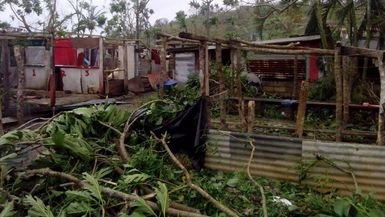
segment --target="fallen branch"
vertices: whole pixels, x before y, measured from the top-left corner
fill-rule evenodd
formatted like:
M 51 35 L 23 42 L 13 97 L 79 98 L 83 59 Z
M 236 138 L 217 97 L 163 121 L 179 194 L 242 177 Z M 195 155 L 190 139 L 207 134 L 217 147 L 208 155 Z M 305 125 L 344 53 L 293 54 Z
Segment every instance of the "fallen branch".
M 238 217 L 239 215 L 227 207 L 222 204 L 205 191 L 200 187 L 194 184 L 192 181 L 190 173 L 188 171 L 183 165 L 175 156 L 170 149 L 167 144 L 166 139 L 167 134 L 164 135 L 162 139 L 159 139 L 152 131 L 151 133 L 157 140 L 161 142 L 167 152 L 174 163 L 183 171 L 184 175 L 186 178 L 187 185 L 192 189 L 196 191 L 209 201 L 216 207 L 220 210 L 224 212 L 229 216 Z
M 136 112 L 153 103 L 158 102 L 166 102 L 163 100 L 153 100 L 144 104 L 131 113 L 126 123 L 123 131 L 120 135 L 119 143 L 117 146 L 117 151 L 120 158 L 124 163 L 128 163 L 129 158 L 128 155 L 127 151 L 125 148 L 125 140 L 127 137 L 129 131 L 132 126 L 136 121 L 136 120 L 140 118 L 140 116 L 138 116 L 132 120 L 133 116 Z
M 254 179 L 251 174 L 250 169 L 252 160 L 254 156 L 255 150 L 256 149 L 255 145 L 254 145 L 252 140 L 249 140 L 249 144 L 251 145 L 252 149 L 248 163 L 247 168 L 247 172 L 248 176 L 253 183 L 258 187 L 261 194 L 262 199 L 261 204 L 262 202 L 263 216 L 266 217 L 268 216 L 267 212 L 266 199 L 263 187 L 257 182 Z
M 78 187 L 85 188 L 89 186 L 89 184 L 69 174 L 61 172 L 53 171 L 49 169 L 37 169 L 35 170 L 29 170 L 24 173 L 23 177 L 28 179 L 34 176 L 47 176 L 60 178 L 65 180 L 71 182 L 75 183 Z M 101 191 L 104 195 L 125 201 L 134 201 L 140 199 L 140 197 L 136 195 L 129 194 L 122 192 L 109 188 L 101 186 Z M 187 217 L 207 217 L 204 215 L 184 211 L 173 208 L 168 208 L 166 213 L 172 216 Z M 159 211 L 159 207 L 156 203 L 149 201 L 145 202 L 153 209 Z

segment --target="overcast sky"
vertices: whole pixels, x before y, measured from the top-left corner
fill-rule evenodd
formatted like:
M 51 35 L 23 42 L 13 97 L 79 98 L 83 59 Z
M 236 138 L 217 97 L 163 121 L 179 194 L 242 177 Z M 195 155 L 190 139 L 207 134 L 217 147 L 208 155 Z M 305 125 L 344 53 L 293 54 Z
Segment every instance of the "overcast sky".
M 188 15 L 191 12 L 189 4 L 190 0 L 150 0 L 148 7 L 154 10 L 154 14 L 150 17 L 150 21 L 153 25 L 157 19 L 166 18 L 170 21 L 174 19 L 177 11 L 184 10 Z M 67 0 L 57 0 L 57 9 L 60 15 L 68 14 L 72 9 Z M 11 11 L 0 12 L 0 20 L 11 22 L 14 26 L 18 26 L 21 24 L 16 21 L 11 21 L 11 15 L 12 15 Z M 107 12 L 109 10 L 109 6 L 110 0 L 92 0 L 94 5 L 98 5 L 99 8 Z M 221 5 L 224 0 L 214 0 L 214 3 Z M 28 17 L 31 19 L 29 23 L 33 23 L 33 17 Z

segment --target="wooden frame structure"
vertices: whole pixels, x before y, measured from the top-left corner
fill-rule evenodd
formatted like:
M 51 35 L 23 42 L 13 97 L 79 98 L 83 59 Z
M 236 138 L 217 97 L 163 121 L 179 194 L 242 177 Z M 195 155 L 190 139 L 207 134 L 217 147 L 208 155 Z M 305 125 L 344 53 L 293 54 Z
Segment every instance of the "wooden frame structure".
M 336 141 L 341 141 L 344 133 L 344 121 L 349 117 L 349 110 L 350 100 L 346 101 L 344 95 L 351 93 L 347 90 L 349 76 L 342 70 L 342 61 L 344 58 L 361 56 L 373 59 L 380 72 L 381 84 L 381 91 L 378 122 L 377 141 L 377 145 L 385 145 L 385 119 L 384 115 L 385 97 L 385 81 L 384 56 L 384 51 L 356 47 L 342 46 L 337 42 L 335 50 L 314 48 L 302 47 L 295 43 L 284 45 L 268 45 L 260 44 L 239 40 L 212 39 L 202 36 L 181 32 L 179 36 L 175 36 L 163 33 L 159 34 L 162 42 L 161 49 L 162 57 L 165 57 L 170 46 L 180 45 L 186 48 L 199 47 L 199 74 L 202 96 L 210 96 L 209 77 L 209 73 L 208 44 L 216 46 L 216 59 L 220 89 L 220 122 L 223 129 L 227 129 L 226 120 L 226 110 L 224 100 L 222 93 L 226 92 L 223 79 L 224 79 L 221 63 L 221 52 L 222 48 L 231 48 L 232 68 L 237 74 L 236 80 L 237 86 L 238 111 L 243 130 L 250 129 L 247 119 L 251 119 L 245 116 L 245 107 L 240 84 L 241 57 L 240 52 L 244 51 L 262 54 L 281 54 L 297 56 L 300 55 L 312 54 L 322 56 L 328 56 L 334 59 L 334 70 L 336 86 Z M 303 127 L 308 89 L 308 84 L 304 83 L 300 93 L 300 107 L 297 119 L 296 127 L 297 136 L 302 137 Z M 162 74 L 166 75 L 165 67 L 162 67 Z M 161 62 L 165 65 L 165 58 L 161 58 Z M 254 104 L 250 104 L 249 108 L 253 108 Z

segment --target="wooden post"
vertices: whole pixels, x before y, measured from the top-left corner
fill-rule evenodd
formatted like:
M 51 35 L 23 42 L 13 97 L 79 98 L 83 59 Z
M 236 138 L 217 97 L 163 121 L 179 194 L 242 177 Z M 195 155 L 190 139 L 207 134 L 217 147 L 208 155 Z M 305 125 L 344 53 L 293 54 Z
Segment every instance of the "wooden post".
M 235 63 L 235 68 L 237 87 L 238 106 L 238 110 L 239 116 L 241 120 L 242 126 L 242 130 L 246 130 L 247 128 L 247 123 L 244 112 L 245 112 L 245 107 L 244 103 L 242 90 L 241 75 L 241 53 L 240 49 L 237 48 L 235 51 L 235 59 L 234 57 Z
M 166 37 L 162 37 L 161 40 L 162 46 L 160 51 L 161 65 L 161 72 L 159 76 L 159 80 L 158 81 L 160 98 L 163 98 L 164 94 L 164 78 L 166 77 L 167 73 L 166 59 L 167 57 L 167 39 Z
M 224 94 L 223 94 L 225 90 L 225 81 L 223 72 L 222 57 L 222 44 L 220 43 L 216 43 L 216 64 L 218 77 L 219 83 L 219 91 L 220 93 L 219 100 L 220 116 L 221 128 L 225 130 L 226 128 L 227 130 L 226 117 L 226 104 Z
M 336 86 L 336 141 L 338 142 L 342 141 L 342 137 L 343 111 L 343 92 L 342 85 L 343 87 L 341 68 L 341 44 L 338 43 L 336 46 L 334 60 L 334 70 Z
M 296 130 L 295 134 L 300 138 L 302 138 L 304 129 L 303 129 L 306 111 L 306 107 L 308 94 L 309 90 L 309 82 L 307 81 L 302 81 L 301 86 L 299 97 L 299 102 L 297 111 L 296 124 Z
M 3 111 L 2 106 L 2 99 L 0 96 L 0 136 L 4 135 L 4 132 L 2 119 L 3 115 L 2 117 L 2 109 Z
M 3 97 L 2 95 L 4 107 L 5 112 L 8 112 L 10 103 L 9 104 L 10 99 L 9 94 L 10 87 L 9 76 L 9 67 L 8 69 L 9 63 L 9 53 L 8 40 L 2 40 L 1 47 L 2 45 L 1 54 L 1 61 L 0 69 L 2 73 L 3 79 L 3 85 L 2 83 L 3 89 Z
M 293 67 L 293 86 L 292 99 L 296 99 L 297 98 L 297 94 L 298 78 L 298 57 L 299 56 L 295 55 Z
M 385 145 L 385 125 L 384 127 L 385 121 L 385 115 L 384 111 L 385 99 L 385 75 L 384 62 L 383 60 L 384 56 L 382 52 L 378 53 L 377 61 L 380 77 L 380 85 L 381 83 L 380 90 L 380 103 L 379 110 L 378 127 L 377 144 L 382 146 Z
M 247 127 L 247 131 L 248 133 L 252 133 L 254 129 L 255 121 L 255 101 L 249 101 L 248 104 L 248 114 Z
M 24 95 L 23 93 L 25 81 L 24 62 L 24 49 L 22 46 L 18 45 L 14 45 L 14 50 L 15 58 L 17 63 L 18 75 L 17 97 L 17 114 L 16 114 L 19 125 L 20 124 L 24 122 Z
M 205 96 L 209 96 L 210 94 L 209 83 L 210 75 L 209 70 L 210 72 L 209 65 L 209 58 L 208 49 L 208 45 L 207 41 L 204 41 L 203 44 L 205 55 L 205 63 L 204 78 L 205 85 L 204 83 L 205 90 L 204 88 L 205 94 Z
M 129 82 L 128 75 L 128 45 L 125 40 L 123 44 L 124 53 L 123 51 L 123 58 L 124 76 L 124 93 L 128 94 L 128 80 Z M 113 62 L 114 64 L 115 55 L 113 55 Z M 107 77 L 107 83 L 109 82 Z M 108 87 L 109 89 L 109 84 Z M 113 72 L 112 74 L 114 74 Z M 109 93 L 109 90 L 108 91 Z
M 200 43 L 199 48 L 199 77 L 200 85 L 201 95 L 205 95 L 205 74 L 204 76 L 205 68 L 205 48 L 202 43 L 201 45 Z

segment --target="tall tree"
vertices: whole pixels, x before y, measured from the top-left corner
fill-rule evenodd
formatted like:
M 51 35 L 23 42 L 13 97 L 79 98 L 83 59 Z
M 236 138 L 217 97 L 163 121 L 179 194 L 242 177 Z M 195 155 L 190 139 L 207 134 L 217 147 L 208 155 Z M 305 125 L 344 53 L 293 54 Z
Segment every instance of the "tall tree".
M 112 14 L 112 18 L 107 21 L 107 25 L 105 29 L 107 35 L 117 37 L 140 38 L 142 32 L 146 31 L 150 26 L 149 19 L 153 11 L 147 7 L 149 0 L 113 0 L 110 4 L 110 13 Z
M 215 15 L 215 14 L 219 9 L 219 5 L 217 4 L 213 4 L 213 0 L 201 0 L 200 2 L 196 0 L 192 0 L 189 4 L 191 5 L 189 6 L 199 12 L 200 15 L 203 15 L 204 19 L 203 24 L 205 27 L 205 33 L 208 38 L 210 35 L 210 31 L 212 26 L 216 25 L 218 21 L 218 19 Z
M 88 32 L 91 36 L 94 30 L 95 31 L 97 27 L 102 28 L 105 24 L 107 19 L 103 10 L 99 9 L 98 10 L 98 6 L 94 5 L 92 0 L 85 0 L 81 1 L 75 0 L 76 1 L 71 0 L 73 1 L 68 1 L 72 7 L 74 12 L 74 14 L 76 17 L 75 25 L 73 27 L 72 31 L 77 33 L 79 35 L 77 36 L 84 35 L 88 30 Z
M 187 21 L 186 23 L 187 14 L 183 11 L 181 10 L 176 13 L 176 15 L 175 19 L 181 29 L 186 32 L 188 31 L 187 28 Z

